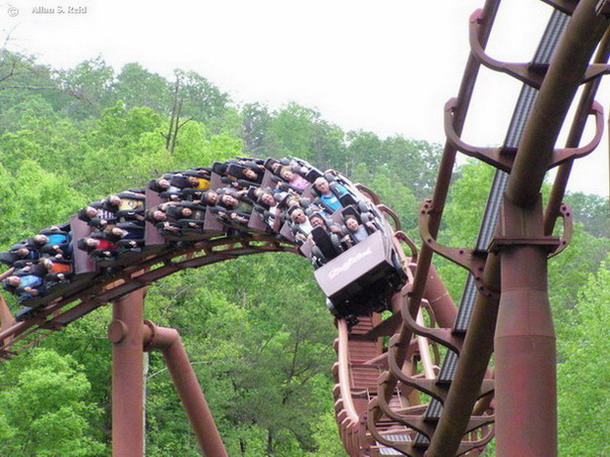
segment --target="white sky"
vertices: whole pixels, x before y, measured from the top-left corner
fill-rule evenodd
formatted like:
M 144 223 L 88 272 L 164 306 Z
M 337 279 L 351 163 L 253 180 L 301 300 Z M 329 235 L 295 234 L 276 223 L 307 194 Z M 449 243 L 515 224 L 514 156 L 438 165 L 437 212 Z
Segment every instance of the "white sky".
M 276 109 L 291 101 L 318 109 L 324 118 L 346 130 L 357 129 L 370 130 L 381 136 L 399 134 L 444 144 L 443 107 L 448 98 L 456 96 L 468 53 L 468 18 L 475 9 L 482 7 L 484 0 L 442 0 L 434 2 L 415 2 L 411 0 L 308 0 L 210 0 L 169 2 L 156 0 L 12 0 L 0 5 L 0 26 L 5 33 L 12 29 L 12 46 L 36 55 L 42 62 L 65 68 L 99 55 L 118 70 L 125 63 L 137 61 L 150 70 L 169 77 L 174 68 L 197 71 L 230 94 L 236 103 L 260 101 Z M 501 144 L 521 85 L 507 76 L 483 70 L 464 133 L 467 142 L 484 145 Z M 551 12 L 551 7 L 529 0 L 504 0 L 488 50 L 496 58 L 515 61 L 529 61 Z M 600 148 L 587 158 L 576 161 L 570 189 L 608 195 L 608 140 L 605 136 Z M 610 107 L 610 88 L 606 82 L 599 97 L 606 109 Z M 55 14 L 32 14 L 33 7 L 55 8 Z M 85 14 L 68 14 L 68 6 L 88 8 Z M 9 7 L 18 8 L 19 15 L 10 18 Z M 59 15 L 58 6 L 62 6 L 65 12 Z

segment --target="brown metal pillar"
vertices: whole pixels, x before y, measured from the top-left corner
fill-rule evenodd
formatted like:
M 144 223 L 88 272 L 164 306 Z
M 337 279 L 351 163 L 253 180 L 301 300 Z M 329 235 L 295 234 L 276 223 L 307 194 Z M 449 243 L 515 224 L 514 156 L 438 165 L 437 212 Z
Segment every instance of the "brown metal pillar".
M 113 306 L 113 319 L 108 329 L 108 336 L 113 344 L 112 394 L 112 457 L 142 457 L 144 452 L 143 381 L 143 327 L 144 289 L 139 289 L 117 300 Z
M 547 272 L 547 253 L 558 245 L 558 239 L 544 236 L 541 198 L 534 207 L 527 209 L 518 208 L 505 199 L 502 210 L 501 233 L 494 242 L 494 246 L 500 250 L 502 290 L 494 344 L 495 348 L 496 384 L 496 433 L 498 457 L 552 457 L 557 455 L 556 342 L 548 295 Z
M 147 321 L 144 327 L 146 350 L 155 349 L 161 350 L 173 380 L 199 444 L 205 457 L 224 457 L 228 456 L 196 376 L 189 361 L 188 356 L 181 341 L 178 331 L 174 329 L 159 327 Z
M 453 300 L 440 277 L 439 277 L 435 267 L 431 265 L 429 270 L 423 295 L 428 301 L 434 313 L 434 315 L 439 327 L 451 327 L 455 322 L 457 315 L 457 308 Z
M 11 327 L 16 322 L 6 303 L 2 295 L 0 293 L 0 329 L 3 331 Z

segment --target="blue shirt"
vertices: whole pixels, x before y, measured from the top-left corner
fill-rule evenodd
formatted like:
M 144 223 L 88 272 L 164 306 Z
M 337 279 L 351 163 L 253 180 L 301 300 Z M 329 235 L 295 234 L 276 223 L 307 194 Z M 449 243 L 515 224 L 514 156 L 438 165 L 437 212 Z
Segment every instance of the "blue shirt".
M 325 206 L 333 210 L 333 212 L 337 210 L 342 207 L 341 203 L 336 195 L 331 191 L 329 195 L 320 195 L 320 199 Z M 337 183 L 336 188 L 340 193 L 342 195 L 346 194 L 347 190 L 339 184 Z
M 27 287 L 31 287 L 35 289 L 37 288 L 41 294 L 44 292 L 44 288 L 42 288 L 42 278 L 34 275 L 26 275 L 20 277 L 21 283 L 17 292 L 23 297 L 27 298 L 31 298 L 33 295 L 28 292 L 22 291 Z

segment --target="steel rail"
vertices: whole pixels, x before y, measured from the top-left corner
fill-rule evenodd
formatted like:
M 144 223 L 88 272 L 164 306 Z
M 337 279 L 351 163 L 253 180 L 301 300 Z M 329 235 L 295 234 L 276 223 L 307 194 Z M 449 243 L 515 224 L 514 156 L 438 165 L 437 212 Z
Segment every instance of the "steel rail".
M 595 0 L 580 2 L 568 26 L 569 30 L 564 35 L 547 74 L 548 82 L 543 83 L 539 96 L 535 102 L 532 116 L 528 119 L 512 173 L 508 180 L 507 197 L 517 205 L 530 206 L 536 199 L 552 154 L 559 130 L 595 47 L 607 27 L 608 19 L 594 15 Z M 497 317 L 497 301 L 479 295 L 475 303 L 471 324 L 465 338 L 463 350 L 457 368 L 455 378 L 451 386 L 438 427 L 427 452 L 427 457 L 437 457 L 455 454 L 461 439 L 456 430 L 464 430 L 468 420 L 462 411 L 471 411 L 476 399 L 473 393 L 482 380 L 493 347 L 494 327 Z M 484 273 L 489 284 L 498 286 L 500 271 L 498 256 L 492 255 L 488 260 Z M 557 124 L 549 128 L 549 121 Z
M 353 402 L 351 392 L 350 393 L 351 386 L 350 367 L 348 341 L 348 329 L 347 322 L 343 319 L 337 320 L 338 338 L 338 352 L 339 374 L 339 380 L 341 395 L 341 397 L 344 403 L 343 406 L 347 414 L 347 419 L 354 423 L 358 423 L 359 419 L 360 419 Z
M 337 355 L 338 371 L 338 381 L 340 392 L 340 397 L 337 401 L 336 406 L 341 406 L 336 412 L 341 437 L 345 448 L 351 456 L 357 455 L 359 446 L 358 443 L 358 433 L 360 417 L 354 404 L 351 391 L 351 372 L 349 356 L 349 350 L 348 327 L 345 319 L 337 319 L 338 341 Z
M 122 315 L 123 304 L 138 301 L 143 289 L 159 279 L 187 268 L 194 268 L 255 253 L 287 251 L 298 253 L 293 243 L 282 242 L 272 235 L 252 234 L 243 234 L 235 237 L 223 236 L 195 241 L 191 244 L 175 244 L 158 250 L 146 251 L 121 263 L 121 269 L 112 273 L 104 271 L 93 272 L 93 276 L 86 274 L 60 295 L 43 296 L 30 305 L 37 307 L 34 315 L 13 325 L 13 319 L 7 307 L 3 308 L 2 322 L 5 327 L 0 330 L 1 353 L 3 358 L 8 359 L 28 347 L 101 306 L 114 302 L 114 319 L 109 331 L 117 361 L 114 367 L 117 371 L 115 391 L 119 392 L 113 413 L 117 427 L 115 439 L 114 452 L 120 454 L 140 454 L 140 439 L 130 440 L 125 433 L 132 427 L 140 428 L 137 424 L 141 408 L 140 400 L 122 404 L 119 398 L 131 396 L 127 392 L 140 389 L 137 383 L 121 383 L 119 379 L 133 379 L 132 370 L 120 360 L 134 359 L 137 355 L 133 344 L 124 345 L 121 328 Z M 351 370 L 349 348 L 351 340 L 345 319 L 338 322 L 339 332 L 339 350 L 340 408 L 337 413 L 344 444 L 351 454 L 361 455 L 360 438 L 363 431 L 363 419 L 355 408 L 350 385 Z M 407 270 L 407 277 L 413 278 L 410 269 L 417 256 L 417 248 L 402 232 L 392 233 L 386 217 L 399 221 L 392 211 L 383 205 L 378 205 L 379 214 L 385 222 L 382 233 L 391 237 L 399 252 L 400 262 Z M 438 291 L 438 278 L 433 277 L 424 294 L 430 293 L 434 303 L 432 307 L 444 321 L 455 314 L 446 308 L 446 290 Z M 423 358 L 425 375 L 430 378 L 434 373 L 426 337 L 418 336 L 416 341 Z M 405 257 L 400 246 L 400 242 L 406 243 L 411 250 L 412 258 Z M 139 333 L 128 339 L 142 339 Z M 133 321 L 128 327 L 136 328 Z M 2 275 L 10 274 L 11 269 Z
M 558 167 L 557 173 L 554 181 L 545 211 L 544 220 L 544 231 L 545 235 L 551 235 L 555 225 L 565 193 L 566 188 L 573 164 L 573 160 L 569 160 Z M 576 111 L 576 116 L 566 142 L 566 147 L 576 147 L 580 142 L 586 125 L 588 109 L 593 105 L 594 98 L 601 83 L 601 77 L 590 82 L 586 83 Z M 607 31 L 599 47 L 596 55 L 594 59 L 594 63 L 607 63 L 610 57 L 610 32 Z
M 589 64 L 592 53 L 607 29 L 607 21 L 604 16 L 595 15 L 596 0 L 582 0 L 577 6 L 550 67 L 525 128 L 506 189 L 507 198 L 517 205 L 523 207 L 531 206 L 536 200 L 552 157 L 553 149 L 570 105 L 582 80 L 583 75 Z
M 506 186 L 508 174 L 501 170 L 497 170 L 491 186 L 477 240 L 475 249 L 482 252 L 487 250 L 496 226 L 503 192 Z M 526 121 L 532 107 L 538 91 L 533 87 L 524 84 L 517 101 L 504 143 L 505 147 L 516 149 L 523 132 Z M 551 16 L 532 60 L 532 65 L 548 65 L 559 38 L 565 27 L 568 17 L 556 9 Z M 454 327 L 454 331 L 461 334 L 466 332 L 470 321 L 477 291 L 474 276 L 468 272 L 460 303 L 458 315 Z M 439 382 L 450 383 L 454 377 L 458 359 L 457 353 L 453 351 L 448 351 L 439 375 Z M 442 410 L 442 404 L 433 399 L 425 416 L 439 418 Z
M 438 232 L 442 213 L 446 199 L 455 161 L 457 150 L 447 142 L 444 148 L 437 177 L 433 199 L 435 205 L 430 224 L 430 232 L 434 237 Z M 476 58 L 471 54 L 468 59 L 458 94 L 458 106 L 453 120 L 455 132 L 461 133 L 466 117 L 480 65 Z M 409 293 L 409 310 L 412 318 L 416 317 L 424 293 L 433 254 L 432 250 L 424 244 L 419 256 L 414 282 Z M 488 40 L 494 20 L 501 0 L 487 0 L 485 4 L 483 22 L 480 30 L 479 41 L 484 48 Z M 379 392 L 388 402 L 392 396 L 398 380 L 391 372 Z M 403 322 L 398 333 L 397 346 L 401 348 L 408 348 L 412 335 L 412 330 Z M 400 349 L 398 353 L 398 362 L 401 366 L 405 362 L 406 350 Z M 376 410 L 375 421 L 381 416 L 381 412 Z

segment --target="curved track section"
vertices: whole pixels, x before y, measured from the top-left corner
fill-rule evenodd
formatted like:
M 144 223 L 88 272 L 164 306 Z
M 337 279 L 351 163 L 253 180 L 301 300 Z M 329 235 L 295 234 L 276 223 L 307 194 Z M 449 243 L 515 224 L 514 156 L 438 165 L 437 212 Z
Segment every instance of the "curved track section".
M 303 255 L 313 263 L 316 278 L 328 297 L 327 304 L 336 317 L 339 336 L 336 343 L 338 361 L 333 369 L 337 384 L 335 389 L 337 418 L 342 439 L 350 455 L 368 455 L 372 452 L 394 452 L 382 443 L 389 438 L 412 440 L 415 432 L 389 416 L 381 417 L 369 434 L 366 416 L 369 402 L 376 397 L 378 377 L 388 364 L 382 337 L 391 335 L 391 326 L 382 331 L 380 311 L 397 312 L 405 284 L 412 281 L 417 255 L 415 246 L 402 232 L 393 230 L 387 218 L 400 228 L 397 216 L 371 191 L 332 171 L 323 173 L 299 159 L 263 160 L 237 158 L 224 163 L 167 174 L 148 183 L 147 188 L 131 189 L 90 204 L 64 224 L 41 230 L 39 234 L 16 244 L 1 257 L 10 268 L 1 275 L 5 288 L 17 295 L 22 309 L 13 317 L 3 302 L 0 356 L 9 359 L 49 335 L 99 307 L 127 295 L 175 272 L 258 253 L 286 251 Z M 408 351 L 411 374 L 421 379 L 432 379 L 439 368 L 425 337 L 416 337 Z M 404 385 L 393 397 L 391 406 L 421 413 L 425 408 L 411 386 Z M 443 290 L 428 314 L 455 314 L 455 307 Z M 411 255 L 404 255 L 403 245 Z

